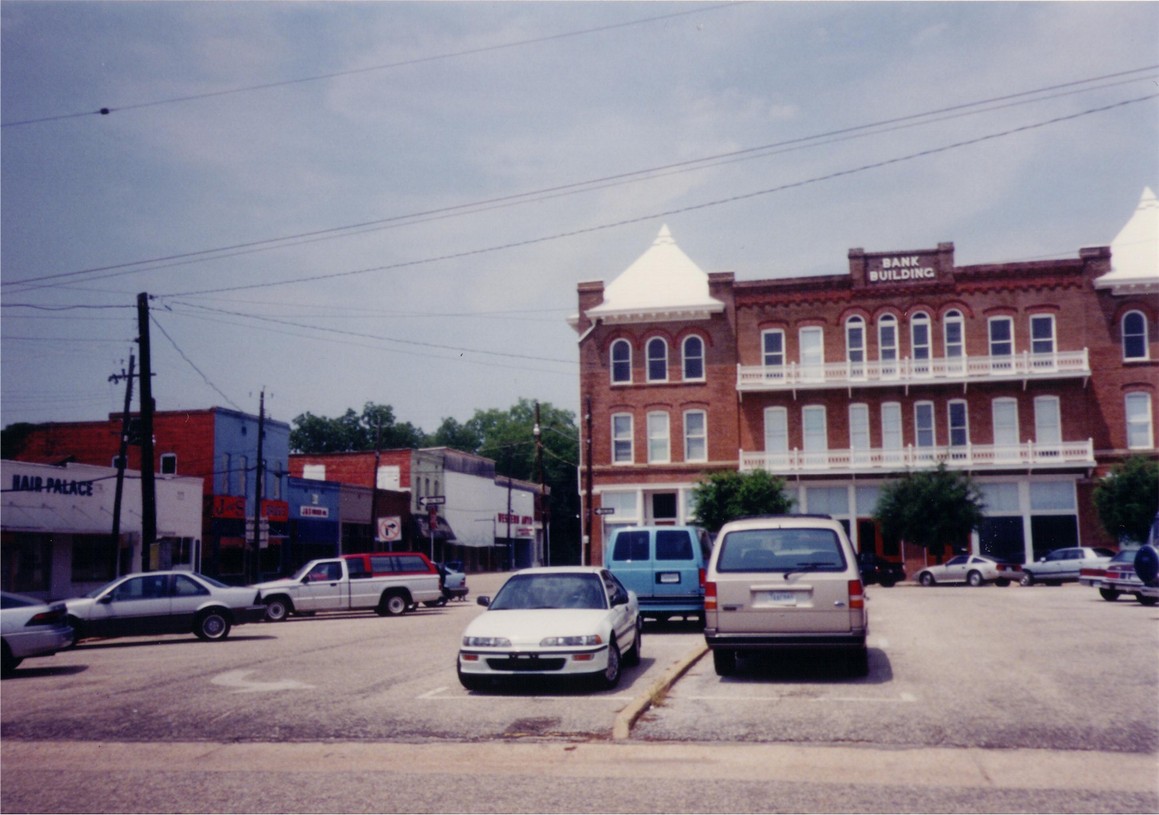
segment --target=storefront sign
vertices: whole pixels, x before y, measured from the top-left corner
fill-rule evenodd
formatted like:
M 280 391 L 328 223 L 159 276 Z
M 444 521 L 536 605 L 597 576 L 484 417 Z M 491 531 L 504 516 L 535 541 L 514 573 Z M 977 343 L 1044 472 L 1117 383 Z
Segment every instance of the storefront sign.
M 212 500 L 212 517 L 220 518 L 241 519 L 246 518 L 246 502 L 244 496 L 213 495 Z
M 324 506 L 302 505 L 299 510 L 300 517 L 305 518 L 329 518 L 329 508 Z
M 81 480 L 13 474 L 11 491 L 20 491 L 89 497 L 93 496 L 93 480 Z
M 269 499 L 264 499 L 262 503 L 261 516 L 273 522 L 284 522 L 289 520 L 289 504 L 284 501 Z
M 871 268 L 867 270 L 869 283 L 907 282 L 936 279 L 937 273 L 931 258 L 920 255 L 905 255 L 903 256 L 888 256 L 880 258 L 880 268 Z

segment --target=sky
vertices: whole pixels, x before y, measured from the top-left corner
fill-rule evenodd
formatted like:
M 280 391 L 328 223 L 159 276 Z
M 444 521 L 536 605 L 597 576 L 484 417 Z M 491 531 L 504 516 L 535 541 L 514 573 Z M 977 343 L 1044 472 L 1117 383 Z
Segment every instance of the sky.
M 256 415 L 263 392 L 268 417 L 289 423 L 305 412 L 330 418 L 375 402 L 425 431 L 527 398 L 579 413 L 577 334 L 569 325 L 581 281 L 611 281 L 649 248 L 662 226 L 705 272 L 732 271 L 739 281 L 848 272 L 847 250 L 903 251 L 954 242 L 958 265 L 1072 257 L 1084 246 L 1108 245 L 1133 213 L 1145 186 L 1159 191 L 1159 3 L 519 2 L 4 2 L 0 14 L 0 423 L 99 420 L 123 409 L 126 371 L 138 334 L 137 295 L 148 293 L 154 398 L 159 411 L 227 407 Z

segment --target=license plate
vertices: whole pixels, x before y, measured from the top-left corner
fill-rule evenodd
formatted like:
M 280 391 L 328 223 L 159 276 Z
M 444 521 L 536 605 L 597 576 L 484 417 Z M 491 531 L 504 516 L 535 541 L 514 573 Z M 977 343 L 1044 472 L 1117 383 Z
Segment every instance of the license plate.
M 796 605 L 796 594 L 791 591 L 775 591 L 768 591 L 763 593 L 766 602 L 788 605 Z
M 658 575 L 658 582 L 662 584 L 678 584 L 680 581 L 680 577 L 679 573 L 662 573 Z

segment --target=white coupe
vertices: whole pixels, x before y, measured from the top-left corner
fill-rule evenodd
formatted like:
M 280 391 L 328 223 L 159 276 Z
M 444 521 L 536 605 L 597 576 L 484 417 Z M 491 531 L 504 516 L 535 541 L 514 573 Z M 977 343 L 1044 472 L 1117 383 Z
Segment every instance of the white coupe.
M 636 593 L 627 590 L 609 570 L 596 567 L 548 567 L 522 570 L 511 576 L 493 598 L 482 596 L 476 601 L 488 609 L 469 624 L 463 635 L 457 660 L 459 681 L 469 690 L 481 690 L 493 679 L 526 676 L 589 676 L 602 688 L 611 689 L 619 683 L 622 664 L 637 665 L 641 659 L 642 625 Z

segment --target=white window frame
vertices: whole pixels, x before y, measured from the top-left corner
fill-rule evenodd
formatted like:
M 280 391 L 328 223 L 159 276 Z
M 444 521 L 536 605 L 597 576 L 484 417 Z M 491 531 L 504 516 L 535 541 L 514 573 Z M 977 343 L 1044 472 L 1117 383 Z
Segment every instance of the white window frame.
M 799 329 L 799 363 L 804 377 L 810 379 L 821 379 L 824 375 L 824 335 L 823 328 L 819 326 L 806 326 Z
M 632 345 L 628 340 L 621 338 L 613 341 L 609 351 L 611 384 L 616 385 L 631 384 L 632 380 Z M 617 365 L 626 366 L 627 377 L 622 379 L 617 378 Z M 618 361 L 616 355 L 617 349 L 622 347 L 626 349 L 626 360 L 622 360 Z
M 1146 315 L 1138 310 L 1132 310 L 1125 313 L 1120 322 L 1123 361 L 1145 361 L 1149 359 L 1149 327 Z M 1142 355 L 1130 355 L 1128 351 L 1128 339 L 1137 339 L 1141 344 Z M 1127 322 L 1129 318 L 1137 318 L 1140 324 L 1139 330 L 1131 330 L 1129 334 Z
M 1152 406 L 1151 394 L 1144 391 L 1136 391 L 1125 394 L 1124 401 L 1127 443 L 1128 449 L 1154 449 Z
M 851 374 L 857 376 L 863 375 L 866 358 L 866 322 L 861 316 L 855 315 L 848 318 L 845 325 L 846 349 L 846 360 L 849 365 Z
M 932 355 L 932 323 L 930 315 L 922 310 L 913 315 L 910 322 L 911 342 L 911 355 L 914 360 L 929 360 Z M 920 338 L 919 333 L 925 336 Z
M 960 310 L 953 309 L 945 313 L 943 320 L 943 330 L 944 354 L 947 359 L 965 358 L 965 320 Z M 957 339 L 951 337 L 951 329 L 956 329 Z
M 669 350 L 667 341 L 663 338 L 654 336 L 646 341 L 646 376 L 648 382 L 668 382 L 668 362 Z M 663 376 L 654 376 L 653 364 L 663 366 Z M 654 356 L 654 348 L 663 348 L 663 356 Z
M 1020 442 L 1018 406 L 1017 398 L 1001 397 L 992 400 L 991 412 L 993 425 L 993 444 L 998 447 L 1016 447 Z
M 882 450 L 901 450 L 904 446 L 901 403 L 897 402 L 886 402 L 881 404 Z
M 881 371 L 883 376 L 891 376 L 896 375 L 898 369 L 896 364 L 899 357 L 898 327 L 899 323 L 898 319 L 893 314 L 885 314 L 878 321 L 878 358 L 881 363 Z
M 970 442 L 969 425 L 969 415 L 968 404 L 966 400 L 955 399 L 947 402 L 948 444 L 953 447 L 961 447 L 968 446 Z M 960 416 L 955 417 L 955 412 L 960 410 Z
M 650 411 L 646 417 L 648 464 L 669 463 L 671 459 L 670 415 L 665 411 Z
M 992 358 L 1004 359 L 1013 357 L 1015 350 L 1014 323 L 1013 318 L 1008 316 L 991 317 L 988 322 L 988 355 Z M 1008 332 L 1008 339 L 995 338 L 995 330 L 998 325 L 1005 325 Z M 1010 349 L 1004 353 L 998 350 L 1007 344 Z
M 1030 333 L 1031 353 L 1038 355 L 1053 355 L 1057 349 L 1056 342 L 1055 319 L 1054 314 L 1032 314 L 1029 319 L 1030 327 Z M 1040 336 L 1039 332 L 1044 325 L 1048 330 L 1046 336 Z
M 850 403 L 849 408 L 849 446 L 851 451 L 864 452 L 870 450 L 869 406 L 865 403 Z
M 704 381 L 706 377 L 705 356 L 705 342 L 698 334 L 686 336 L 682 342 L 682 377 L 684 381 Z M 699 375 L 689 375 L 689 362 L 694 362 L 698 364 L 700 369 Z M 699 345 L 699 354 L 689 354 L 689 346 L 692 342 Z
M 684 439 L 684 460 L 688 462 L 703 462 L 708 460 L 707 445 L 707 414 L 705 410 L 686 410 L 683 415 Z M 697 423 L 700 427 L 694 427 Z
M 786 407 L 765 407 L 764 414 L 764 451 L 768 453 L 787 453 L 789 449 L 788 436 L 788 411 Z
M 612 464 L 634 464 L 634 421 L 631 413 L 615 413 L 611 415 Z
M 769 329 L 762 331 L 761 340 L 762 366 L 778 368 L 785 366 L 785 333 L 783 329 Z M 778 350 L 769 351 L 769 341 L 773 336 L 777 338 Z
M 1041 445 L 1056 445 L 1061 444 L 1062 438 L 1060 401 L 1057 396 L 1039 396 L 1034 399 L 1035 423 L 1035 443 Z
M 802 407 L 802 439 L 803 451 L 807 453 L 828 452 L 827 421 L 826 407 L 822 405 L 808 405 Z
M 169 452 L 160 455 L 159 460 L 159 467 L 158 472 L 162 475 L 177 475 L 177 453 Z
M 933 401 L 919 401 L 914 404 L 914 434 L 915 438 L 914 447 L 919 448 L 929 448 L 936 447 L 937 439 L 934 405 Z M 923 443 L 923 437 L 928 433 L 928 443 Z

